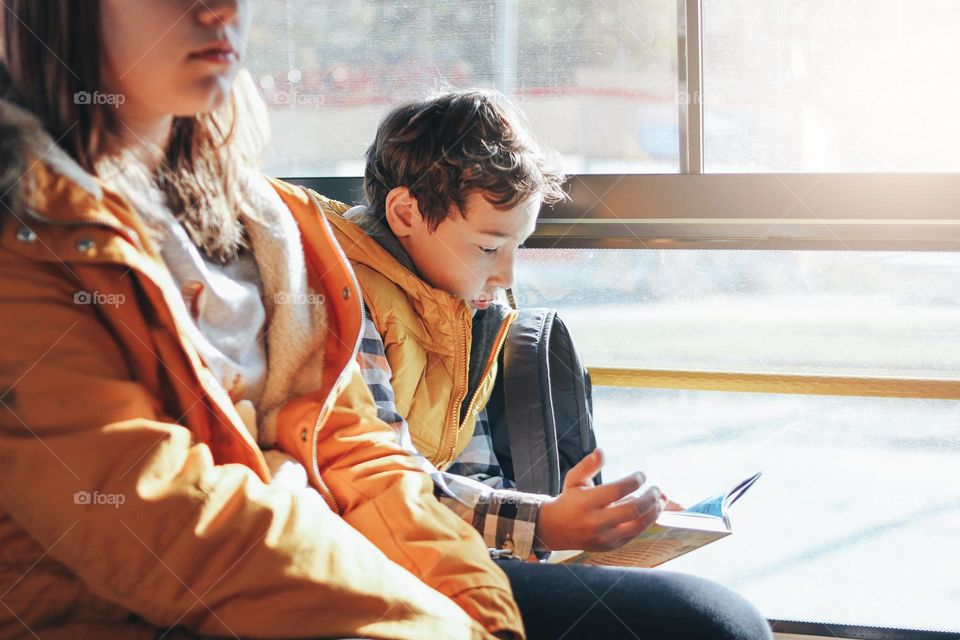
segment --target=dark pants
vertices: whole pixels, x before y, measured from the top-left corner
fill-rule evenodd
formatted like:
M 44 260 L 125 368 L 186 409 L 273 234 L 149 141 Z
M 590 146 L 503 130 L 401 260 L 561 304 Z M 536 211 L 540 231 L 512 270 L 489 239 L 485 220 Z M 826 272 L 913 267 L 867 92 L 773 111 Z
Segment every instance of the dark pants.
M 702 578 L 668 571 L 527 563 L 514 560 L 499 560 L 498 564 L 508 576 L 525 623 L 529 640 L 619 639 L 636 640 L 768 640 L 772 637 L 768 623 L 749 602 L 727 588 Z

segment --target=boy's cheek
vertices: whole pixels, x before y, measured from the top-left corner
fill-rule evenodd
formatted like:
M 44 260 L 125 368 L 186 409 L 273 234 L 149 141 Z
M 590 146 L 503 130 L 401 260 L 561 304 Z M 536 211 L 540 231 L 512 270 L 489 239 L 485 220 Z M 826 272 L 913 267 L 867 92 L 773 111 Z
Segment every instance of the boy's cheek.
M 423 269 L 423 274 L 430 282 L 433 287 L 445 291 L 451 295 L 468 301 L 477 295 L 482 289 L 482 285 L 475 285 L 476 277 L 471 274 L 468 267 L 458 263 L 457 265 L 448 264 L 436 265 L 428 273 Z
M 483 292 L 486 281 L 486 275 L 482 266 L 461 256 L 459 261 L 455 258 L 453 263 L 447 263 L 444 275 L 447 285 L 444 289 L 451 294 L 468 300 L 472 299 Z

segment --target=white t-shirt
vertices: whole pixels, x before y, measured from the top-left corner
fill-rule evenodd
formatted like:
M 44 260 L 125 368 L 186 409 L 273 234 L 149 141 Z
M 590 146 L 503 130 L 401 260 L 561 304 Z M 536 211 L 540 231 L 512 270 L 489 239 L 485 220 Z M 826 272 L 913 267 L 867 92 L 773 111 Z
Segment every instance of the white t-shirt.
M 204 340 L 195 345 L 204 360 L 226 389 L 234 403 L 247 399 L 257 406 L 265 384 L 267 363 L 264 333 L 266 317 L 257 263 L 250 251 L 244 250 L 232 261 L 224 265 L 215 262 L 195 246 L 181 224 L 171 216 L 166 237 L 161 247 L 161 254 L 183 297 L 188 310 Z
M 267 356 L 265 338 L 266 312 L 262 297 L 262 286 L 258 266 L 252 252 L 244 251 L 228 264 L 222 265 L 212 260 L 194 244 L 186 230 L 164 204 L 162 194 L 134 163 L 117 164 L 110 180 L 111 186 L 127 199 L 159 234 L 158 241 L 161 256 L 180 292 L 187 309 L 198 331 L 191 336 L 191 341 L 207 365 L 217 377 L 235 404 L 247 399 L 257 407 L 266 382 Z

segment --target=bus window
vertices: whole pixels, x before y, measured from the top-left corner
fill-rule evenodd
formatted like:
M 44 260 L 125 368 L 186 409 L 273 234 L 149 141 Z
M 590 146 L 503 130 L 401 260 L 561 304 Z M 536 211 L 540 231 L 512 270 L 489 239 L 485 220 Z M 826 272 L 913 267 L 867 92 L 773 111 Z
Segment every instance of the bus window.
M 804 171 L 958 171 L 960 162 L 955 150 L 960 142 L 960 123 L 952 108 L 960 98 L 960 86 L 951 78 L 960 58 L 960 46 L 953 30 L 960 16 L 960 4 L 947 1 L 905 3 L 892 0 L 802 1 L 703 0 L 704 125 L 705 169 L 711 172 Z
M 635 0 L 631 2 L 518 0 L 417 0 L 403 3 L 259 1 L 249 68 L 270 109 L 274 132 L 266 169 L 352 203 L 359 201 L 363 156 L 378 120 L 391 105 L 447 87 L 500 89 L 524 109 L 539 140 L 560 153 L 571 201 L 544 212 L 521 257 L 513 293 L 519 305 L 558 307 L 593 375 L 598 439 L 610 454 L 610 478 L 642 467 L 690 501 L 762 467 L 766 474 L 734 513 L 734 536 L 666 566 L 709 577 L 747 595 L 772 622 L 779 637 L 925 638 L 960 632 L 960 594 L 955 585 L 960 508 L 953 468 L 960 449 L 960 284 L 960 180 L 948 172 L 960 170 L 960 120 L 952 113 L 960 91 L 953 79 L 960 56 L 960 4 L 948 1 L 854 0 Z
M 508 95 L 523 109 L 539 139 L 562 154 L 565 171 L 583 173 L 678 172 L 677 49 L 676 39 L 677 5 L 676 0 L 635 0 L 631 2 L 551 2 L 547 0 L 434 0 L 429 2 L 377 3 L 358 1 L 263 0 L 257 3 L 249 67 L 273 113 L 273 150 L 284 150 L 268 157 L 268 169 L 284 176 L 355 175 L 362 171 L 361 159 L 376 123 L 393 103 L 422 97 L 446 86 L 495 88 Z
M 518 305 L 558 307 L 584 359 L 592 364 L 598 441 L 609 449 L 611 478 L 642 467 L 672 489 L 671 497 L 687 505 L 752 469 L 763 469 L 765 475 L 732 515 L 735 533 L 726 546 L 713 545 L 668 563 L 667 567 L 716 579 L 750 597 L 768 617 L 785 620 L 815 618 L 879 627 L 954 628 L 958 602 L 951 588 L 956 556 L 951 544 L 960 524 L 960 498 L 953 480 L 960 447 L 960 369 L 960 284 L 954 275 L 960 268 L 960 254 L 926 252 L 740 251 L 706 250 L 530 249 L 523 252 L 514 290 Z

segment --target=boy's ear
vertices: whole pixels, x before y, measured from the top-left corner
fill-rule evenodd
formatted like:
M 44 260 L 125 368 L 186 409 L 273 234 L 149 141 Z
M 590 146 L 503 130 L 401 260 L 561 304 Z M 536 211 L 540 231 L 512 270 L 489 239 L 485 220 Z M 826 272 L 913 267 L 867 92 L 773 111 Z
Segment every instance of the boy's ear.
M 423 221 L 416 198 L 412 195 L 407 187 L 396 187 L 387 194 L 385 205 L 386 221 L 396 237 L 401 238 L 408 237 L 414 233 Z

